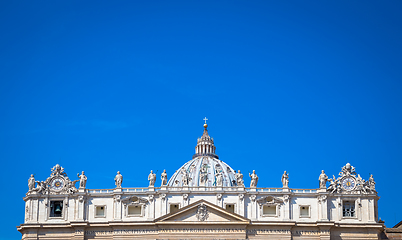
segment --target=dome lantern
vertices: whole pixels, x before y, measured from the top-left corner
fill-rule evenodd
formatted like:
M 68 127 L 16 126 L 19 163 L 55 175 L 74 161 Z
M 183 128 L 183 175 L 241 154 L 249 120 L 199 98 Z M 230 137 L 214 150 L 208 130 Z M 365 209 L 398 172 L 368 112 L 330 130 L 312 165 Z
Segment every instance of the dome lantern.
M 214 144 L 213 138 L 212 138 L 209 136 L 207 128 L 208 126 L 206 122 L 209 119 L 205 118 L 203 120 L 205 121 L 204 126 L 204 130 L 203 135 L 199 138 L 197 140 L 197 144 L 195 148 L 195 154 L 193 155 L 193 159 L 200 156 L 210 156 L 214 158 L 219 159 L 218 155 L 215 154 L 216 148 Z

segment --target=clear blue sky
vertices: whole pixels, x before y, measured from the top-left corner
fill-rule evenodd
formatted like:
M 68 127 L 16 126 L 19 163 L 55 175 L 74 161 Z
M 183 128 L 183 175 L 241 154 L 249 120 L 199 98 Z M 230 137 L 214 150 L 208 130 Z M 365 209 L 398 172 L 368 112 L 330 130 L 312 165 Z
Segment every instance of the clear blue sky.
M 209 118 L 209 134 L 214 137 L 219 157 L 233 168 L 246 173 L 255 169 L 260 178 L 259 187 L 281 187 L 280 177 L 284 170 L 288 170 L 291 188 L 317 188 L 320 171 L 324 169 L 329 176 L 336 175 L 348 161 L 367 180 L 371 172 L 374 176 L 379 194 L 379 215 L 389 227 L 402 220 L 402 208 L 395 208 L 395 201 L 402 198 L 402 193 L 399 188 L 402 151 L 401 76 L 402 1 L 232 1 L 1 1 L 0 6 L 0 126 L 0 157 L 2 164 L 1 180 L 3 187 L 1 202 L 3 216 L 0 221 L 3 231 L 0 239 L 17 239 L 22 237 L 15 227 L 24 221 L 24 196 L 28 189 L 27 180 L 32 172 L 38 180 L 45 180 L 56 163 L 61 164 L 72 179 L 83 169 L 88 177 L 87 188 L 114 188 L 114 175 L 119 169 L 124 177 L 123 187 L 146 187 L 149 170 L 167 170 L 169 176 L 192 156 L 197 138 L 201 136 L 204 116 Z

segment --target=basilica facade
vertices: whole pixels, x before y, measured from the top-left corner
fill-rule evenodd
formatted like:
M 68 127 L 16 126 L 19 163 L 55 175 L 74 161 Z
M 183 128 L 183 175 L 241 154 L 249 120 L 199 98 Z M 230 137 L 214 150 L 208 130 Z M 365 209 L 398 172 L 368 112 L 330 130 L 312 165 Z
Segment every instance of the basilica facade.
M 87 178 L 84 172 L 77 175 L 77 180 L 70 180 L 64 168 L 58 165 L 53 167 L 50 176 L 45 180 L 37 181 L 32 174 L 28 181 L 28 191 L 25 197 L 25 221 L 18 228 L 24 240 L 51 239 L 69 239 L 73 240 L 96 239 L 289 239 L 323 239 L 327 240 L 350 239 L 379 239 L 384 227 L 378 220 L 377 195 L 373 175 L 365 181 L 349 163 L 340 168 L 339 177 L 328 178 L 324 171 L 317 175 L 320 185 L 315 189 L 293 189 L 288 187 L 288 176 L 285 171 L 282 177 L 283 188 L 268 188 L 258 186 L 258 177 L 255 171 L 247 176 L 251 178 L 250 186 L 245 186 L 242 173 L 233 169 L 226 163 L 219 159 L 213 139 L 209 136 L 206 123 L 203 134 L 198 140 L 192 159 L 180 167 L 169 179 L 165 170 L 161 175 L 161 186 L 155 186 L 157 175 L 151 171 L 148 177 L 149 186 L 144 188 L 122 188 L 123 176 L 119 171 L 114 179 L 117 186 L 113 189 L 86 189 Z

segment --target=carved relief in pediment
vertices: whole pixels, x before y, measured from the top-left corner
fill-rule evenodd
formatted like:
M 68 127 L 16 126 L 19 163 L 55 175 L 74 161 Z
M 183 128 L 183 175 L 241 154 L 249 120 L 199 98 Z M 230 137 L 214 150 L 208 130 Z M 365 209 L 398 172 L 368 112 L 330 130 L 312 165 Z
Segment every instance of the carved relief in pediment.
M 166 223 L 171 222 L 199 222 L 201 221 L 206 223 L 229 222 L 241 222 L 248 223 L 249 220 L 239 215 L 232 213 L 228 212 L 224 209 L 216 205 L 203 200 L 199 201 L 178 210 L 177 212 L 168 214 L 155 220 L 158 222 L 162 222 Z

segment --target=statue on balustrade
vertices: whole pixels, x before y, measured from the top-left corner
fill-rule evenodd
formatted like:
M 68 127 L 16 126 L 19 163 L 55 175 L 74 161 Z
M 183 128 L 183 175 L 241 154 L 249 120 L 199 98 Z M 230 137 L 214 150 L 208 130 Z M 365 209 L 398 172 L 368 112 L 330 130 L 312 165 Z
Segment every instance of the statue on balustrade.
M 325 173 L 323 169 L 319 177 L 319 184 L 320 188 L 326 188 L 326 182 L 328 181 L 328 177 Z
M 288 188 L 289 181 L 289 177 L 287 172 L 285 171 L 284 170 L 284 174 L 283 174 L 281 179 L 283 186 L 283 188 Z
M 115 180 L 116 188 L 121 188 L 122 183 L 123 179 L 123 177 L 120 172 L 119 170 L 117 173 L 117 174 L 114 179 Z
M 152 170 L 151 170 L 149 175 L 148 177 L 149 185 L 150 187 L 154 187 L 154 186 L 156 179 L 156 174 L 152 172 L 154 171 Z
M 35 179 L 33 174 L 32 173 L 28 181 L 29 192 L 33 191 L 35 188 Z
M 161 174 L 161 186 L 166 186 L 167 184 L 167 174 L 165 169 Z
M 241 187 L 245 185 L 244 184 L 243 175 L 240 171 L 239 169 L 238 171 L 235 175 L 237 184 L 237 186 Z
M 77 172 L 77 176 L 79 177 L 80 181 L 79 188 L 81 188 L 81 189 L 86 187 L 86 184 L 87 178 L 84 172 L 83 170 L 80 176 Z
M 252 174 L 249 173 L 250 178 L 251 176 L 250 188 L 256 188 L 257 186 L 258 181 L 258 177 L 256 173 L 255 174 L 255 170 L 254 169 Z

